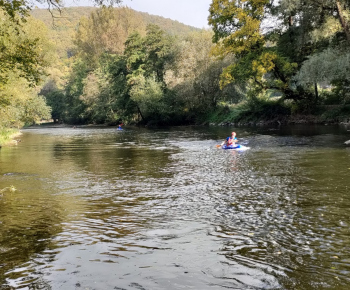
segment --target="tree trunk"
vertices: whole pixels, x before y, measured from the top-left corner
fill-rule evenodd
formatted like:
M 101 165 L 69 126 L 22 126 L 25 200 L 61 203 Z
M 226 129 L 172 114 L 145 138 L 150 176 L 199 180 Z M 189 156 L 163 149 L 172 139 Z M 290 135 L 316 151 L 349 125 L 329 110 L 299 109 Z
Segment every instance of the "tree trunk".
M 137 106 L 138 112 L 141 117 L 142 121 L 144 121 L 144 118 L 139 107 L 140 106 Z
M 314 84 L 315 92 L 315 103 L 319 102 L 318 101 L 318 96 L 319 98 L 317 83 Z
M 342 8 L 341 4 L 339 0 L 336 0 L 336 4 L 337 10 L 339 16 L 339 20 L 343 29 L 344 32 L 346 36 L 347 41 L 350 43 L 350 29 L 346 19 L 344 17 Z

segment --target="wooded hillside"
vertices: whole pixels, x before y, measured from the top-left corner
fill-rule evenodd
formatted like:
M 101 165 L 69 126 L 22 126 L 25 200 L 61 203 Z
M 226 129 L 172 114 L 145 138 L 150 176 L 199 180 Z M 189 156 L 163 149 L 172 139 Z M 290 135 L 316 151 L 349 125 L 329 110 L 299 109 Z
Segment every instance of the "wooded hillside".
M 66 7 L 61 10 L 61 13 L 57 10 L 50 11 L 46 9 L 35 9 L 30 12 L 32 16 L 44 22 L 48 29 L 50 38 L 54 43 L 54 44 L 61 59 L 72 56 L 73 43 L 73 39 L 80 20 L 83 17 L 89 17 L 90 14 L 98 9 L 97 7 Z M 142 12 L 134 11 L 142 20 L 146 24 L 153 24 L 157 25 L 169 34 L 172 35 L 184 36 L 191 32 L 200 30 L 200 29 L 187 25 L 171 19 Z M 119 7 L 114 9 L 120 9 Z

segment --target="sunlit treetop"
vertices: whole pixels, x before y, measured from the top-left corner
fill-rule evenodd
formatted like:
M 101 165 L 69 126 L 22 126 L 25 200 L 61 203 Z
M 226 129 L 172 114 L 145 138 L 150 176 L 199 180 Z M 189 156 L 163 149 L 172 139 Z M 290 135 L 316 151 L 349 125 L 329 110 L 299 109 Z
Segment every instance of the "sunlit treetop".
M 237 55 L 244 53 L 258 47 L 264 46 L 264 40 L 260 30 L 261 22 L 264 16 L 264 8 L 269 1 L 267 0 L 239 0 L 235 1 L 225 0 L 213 0 L 209 10 L 210 14 L 208 18 L 209 25 L 212 26 L 214 33 L 213 41 L 216 43 L 220 43 L 221 49 L 220 54 L 224 54 L 233 53 Z

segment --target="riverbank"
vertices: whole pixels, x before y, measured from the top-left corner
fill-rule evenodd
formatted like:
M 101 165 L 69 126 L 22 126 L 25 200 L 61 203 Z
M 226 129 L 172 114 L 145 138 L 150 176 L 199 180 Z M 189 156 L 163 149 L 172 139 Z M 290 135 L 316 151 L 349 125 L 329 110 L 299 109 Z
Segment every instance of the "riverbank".
M 7 128 L 0 128 L 0 148 L 3 146 L 11 145 L 19 143 L 18 142 L 18 140 L 14 139 L 20 136 L 22 134 L 19 129 Z
M 318 106 L 308 113 L 300 113 L 295 111 L 293 107 L 275 102 L 265 102 L 267 101 L 259 103 L 247 103 L 236 105 L 219 107 L 216 111 L 210 114 L 205 122 L 210 125 L 228 126 L 270 126 L 281 125 L 304 124 L 319 124 L 323 125 L 334 124 L 341 124 L 350 125 L 350 105 L 334 106 Z

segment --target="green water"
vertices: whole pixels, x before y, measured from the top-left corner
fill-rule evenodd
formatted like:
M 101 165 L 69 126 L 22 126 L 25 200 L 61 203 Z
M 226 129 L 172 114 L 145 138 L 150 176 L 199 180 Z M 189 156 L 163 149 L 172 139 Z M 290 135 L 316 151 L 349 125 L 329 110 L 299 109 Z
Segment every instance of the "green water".
M 251 128 L 187 127 L 159 129 L 129 128 L 119 132 L 113 128 L 40 128 L 24 130 L 18 145 L 0 148 L 0 190 L 14 185 L 17 191 L 3 190 L 0 201 L 0 289 L 224 289 L 350 289 L 350 149 L 343 144 L 350 136 L 346 127 L 295 126 L 282 128 Z M 236 130 L 240 143 L 251 148 L 243 152 L 217 149 L 215 145 L 220 144 L 232 131 Z

